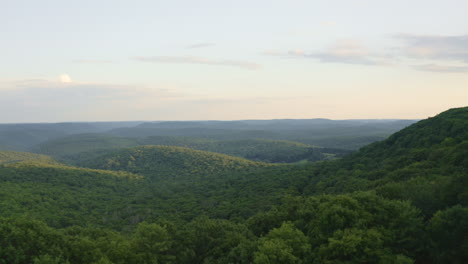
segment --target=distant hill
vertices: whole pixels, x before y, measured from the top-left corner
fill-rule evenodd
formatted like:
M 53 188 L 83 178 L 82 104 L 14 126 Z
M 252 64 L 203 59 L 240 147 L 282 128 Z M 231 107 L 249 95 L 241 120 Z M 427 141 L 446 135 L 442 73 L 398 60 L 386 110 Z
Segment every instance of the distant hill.
M 138 147 L 123 149 L 109 153 L 80 164 L 82 166 L 99 169 L 127 171 L 144 175 L 151 177 L 175 177 L 201 175 L 219 175 L 225 173 L 232 173 L 240 171 L 246 171 L 250 168 L 267 167 L 266 163 L 255 162 L 240 158 L 217 153 L 203 151 L 180 147 L 168 146 L 140 146 Z
M 157 136 L 145 138 L 140 140 L 141 144 L 179 146 L 231 155 L 241 157 L 252 160 L 257 161 L 275 163 L 281 163 L 296 162 L 304 160 L 313 161 L 325 160 L 336 155 L 340 156 L 348 152 L 347 151 L 321 148 L 297 142 L 281 140 L 255 139 L 233 140 L 218 140 L 200 139 L 184 137 Z
M 84 122 L 13 124 L 0 124 L 0 150 L 23 151 L 29 151 L 35 146 L 56 139 L 78 134 L 100 133 L 129 138 L 142 138 L 156 136 L 175 136 L 199 138 L 204 138 L 212 140 L 240 140 L 263 139 L 291 141 L 328 148 L 355 150 L 362 146 L 375 141 L 384 139 L 391 134 L 415 122 L 415 120 L 339 120 L 317 119 L 285 119 L 283 120 L 251 120 L 229 121 L 175 121 L 153 122 L 128 121 L 122 122 Z
M 468 206 L 468 142 L 468 107 L 449 110 L 429 119 L 423 120 L 404 129 L 394 134 L 384 141 L 374 143 L 364 147 L 359 151 L 340 160 L 313 167 L 310 172 L 313 179 L 303 191 L 308 194 L 325 192 L 330 193 L 339 193 L 373 189 L 388 198 L 410 200 L 429 217 L 438 210 L 460 203 Z
M 52 161 L 51 157 L 29 153 L 7 152 L 0 152 L 0 198 L 0 211 L 2 217 L 22 216 L 26 215 L 30 218 L 43 220 L 52 226 L 59 227 L 89 223 L 100 224 L 110 220 L 112 215 L 123 214 L 119 217 L 112 222 L 128 220 L 123 212 L 127 203 L 126 200 L 132 192 L 128 192 L 144 177 L 126 172 L 118 172 L 71 167 Z
M 202 138 L 198 138 L 175 136 L 154 136 L 143 138 L 126 138 L 108 134 L 95 134 L 82 134 L 72 135 L 57 139 L 50 140 L 33 147 L 31 151 L 49 155 L 72 164 L 79 163 L 81 160 L 96 157 L 112 149 L 126 148 L 141 145 L 153 145 L 176 146 L 221 153 L 234 156 L 241 157 L 255 161 L 275 163 L 287 163 L 303 161 L 314 161 L 327 160 L 336 157 L 340 157 L 350 152 L 345 150 L 322 148 L 291 141 L 260 139 L 230 140 L 217 140 Z
M 0 242 L 9 246 L 0 251 L 0 258 L 14 264 L 18 255 L 25 263 L 58 263 L 68 261 L 72 263 L 149 263 L 154 260 L 177 263 L 270 263 L 272 259 L 281 263 L 466 263 L 468 207 L 468 107 L 450 110 L 405 128 L 382 141 L 371 144 L 341 159 L 310 164 L 268 164 L 217 153 L 172 146 L 142 146 L 120 149 L 111 149 L 91 157 L 81 165 L 96 169 L 79 168 L 37 161 L 48 158 L 33 155 L 21 161 L 22 154 L 6 153 L 5 164 L 0 164 Z M 151 138 L 157 140 L 177 141 L 184 144 L 212 144 L 212 139 Z M 48 225 L 67 229 L 51 229 L 33 219 L 45 221 Z M 291 148 L 291 142 L 277 149 Z M 256 140 L 244 145 L 262 143 Z M 234 145 L 222 145 L 226 150 Z M 123 231 L 119 233 L 108 229 Z
M 47 123 L 13 124 L 0 124 L 0 150 L 27 151 L 32 147 L 43 142 L 73 134 L 88 133 L 99 133 L 117 128 L 134 126 L 139 124 L 142 122 L 134 121 L 130 121 L 126 122 L 79 122 L 57 123 Z
M 354 150 L 369 143 L 384 139 L 391 134 L 417 121 L 414 120 L 336 120 L 320 119 L 290 120 L 287 119 L 283 120 L 252 120 L 230 121 L 188 121 L 180 122 L 176 121 L 166 122 L 146 122 L 134 127 L 118 128 L 108 132 L 119 136 L 130 137 L 173 136 L 201 138 L 216 140 L 235 140 L 258 139 L 283 140 L 299 142 L 306 144 L 329 148 L 345 149 Z
M 44 155 L 25 152 L 4 151 L 0 151 L 0 164 L 7 164 L 20 162 L 31 161 L 38 162 L 46 164 L 59 164 L 55 161 L 49 156 Z
M 73 164 L 73 160 L 79 160 L 83 158 L 90 158 L 99 155 L 105 151 L 114 149 L 131 147 L 139 145 L 137 139 L 125 138 L 107 134 L 90 133 L 86 134 L 77 134 L 50 140 L 35 146 L 31 150 L 34 152 L 53 156 L 59 159 L 69 161 Z

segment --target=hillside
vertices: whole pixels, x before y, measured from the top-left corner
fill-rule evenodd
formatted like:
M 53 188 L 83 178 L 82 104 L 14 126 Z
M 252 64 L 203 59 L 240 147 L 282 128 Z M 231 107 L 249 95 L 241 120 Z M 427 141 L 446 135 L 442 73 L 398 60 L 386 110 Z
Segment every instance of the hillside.
M 85 159 L 97 158 L 100 155 L 111 150 L 115 149 L 132 147 L 140 145 L 154 145 L 175 146 L 220 153 L 249 159 L 254 161 L 274 163 L 289 163 L 303 161 L 307 161 L 311 162 L 330 159 L 342 156 L 350 152 L 345 150 L 323 148 L 292 141 L 260 139 L 230 140 L 220 140 L 175 136 L 154 136 L 143 138 L 127 138 L 106 134 L 95 134 L 82 134 L 72 135 L 47 141 L 32 148 L 33 152 L 49 155 L 71 164 L 76 164 Z
M 89 133 L 102 133 L 102 132 L 118 128 L 133 126 L 140 124 L 142 122 L 131 121 L 127 122 L 101 122 L 51 123 L 12 124 L 0 124 L 0 151 L 4 150 L 17 151 L 28 151 L 32 147 L 43 142 L 63 137 L 74 134 Z
M 254 139 L 234 140 L 214 140 L 194 138 L 185 137 L 163 136 L 152 136 L 140 140 L 141 143 L 147 145 L 156 145 L 179 146 L 236 156 L 256 161 L 275 163 L 285 163 L 296 162 L 304 160 L 311 161 L 316 161 L 328 159 L 336 155 L 342 155 L 348 152 L 343 150 L 327 149 L 309 145 L 297 142 L 282 140 Z
M 305 189 L 305 193 L 315 193 L 319 192 L 338 193 L 362 190 L 374 189 L 386 197 L 394 199 L 409 199 L 424 212 L 428 218 L 437 210 L 460 203 L 468 206 L 468 191 L 466 187 L 468 172 L 468 108 L 452 109 L 432 118 L 417 123 L 396 133 L 386 140 L 372 144 L 363 148 L 359 151 L 338 161 L 314 167 L 315 182 L 309 184 Z
M 248 220 L 256 235 L 270 234 L 290 221 L 309 238 L 314 263 L 342 263 L 348 260 L 360 260 L 364 263 L 434 263 L 465 263 L 468 259 L 467 251 L 468 215 L 468 107 L 449 110 L 435 117 L 421 121 L 392 135 L 389 139 L 365 147 L 353 154 L 342 159 L 309 167 L 302 184 L 297 185 L 297 190 L 304 196 L 287 198 L 280 206 L 266 213 L 261 213 Z M 298 173 L 293 171 L 282 176 L 289 177 Z M 386 212 L 393 212 L 385 217 Z M 392 252 L 393 256 L 384 254 Z
M 34 161 L 46 164 L 57 164 L 57 162 L 53 160 L 50 156 L 26 152 L 4 151 L 0 151 L 0 165 L 2 164 L 6 164 L 18 162 L 29 161 Z
M 141 138 L 155 136 L 174 136 L 200 138 L 225 141 L 228 140 L 265 139 L 295 141 L 310 145 L 314 145 L 327 148 L 332 148 L 354 150 L 369 143 L 384 139 L 391 134 L 415 122 L 414 120 L 339 120 L 317 119 L 291 120 L 285 119 L 283 120 L 251 120 L 229 121 L 182 121 L 160 122 L 146 122 L 134 127 L 119 128 L 109 131 L 109 133 L 125 137 L 136 137 Z
M 412 125 L 382 141 L 369 145 L 342 159 L 311 164 L 268 165 L 222 154 L 172 146 L 143 146 L 111 150 L 81 164 L 98 170 L 28 162 L 0 164 L 1 216 L 14 218 L 0 218 L 0 242 L 8 245 L 12 241 L 54 241 L 52 246 L 46 243 L 19 243 L 0 254 L 8 263 L 32 263 L 34 256 L 49 264 L 52 257 L 58 263 L 68 260 L 72 263 L 150 263 L 156 261 L 164 263 L 419 263 L 467 263 L 468 183 L 468 107 L 450 110 Z M 67 229 L 51 229 L 32 219 L 39 219 L 52 226 Z M 24 257 L 25 261 L 15 261 L 14 254 Z M 7 230 L 29 230 L 16 233 Z
M 264 167 L 269 166 L 264 163 L 254 162 L 244 159 L 217 153 L 195 150 L 187 148 L 170 146 L 141 146 L 132 148 L 118 150 L 82 163 L 81 166 L 99 169 L 128 171 L 154 177 L 160 176 L 169 177 L 191 176 L 196 175 L 231 173 L 239 171 L 246 171 L 250 168 Z
M 90 133 L 86 134 L 80 134 L 63 137 L 47 141 L 35 146 L 31 150 L 34 152 L 49 155 L 69 163 L 75 163 L 76 160 L 87 159 L 101 155 L 103 152 L 114 149 L 133 147 L 139 145 L 136 139 L 124 138 L 107 134 Z
M 110 217 L 120 212 L 126 207 L 126 197 L 138 182 L 142 180 L 141 176 L 125 172 L 118 172 L 71 167 L 54 162 L 50 162 L 50 158 L 46 156 L 26 153 L 20 153 L 15 158 L 26 157 L 30 159 L 17 160 L 6 163 L 0 165 L 0 195 L 1 199 L 0 206 L 1 216 L 8 217 L 25 215 L 30 218 L 43 220 L 52 226 L 59 227 L 74 225 L 99 224 L 104 222 L 118 222 L 126 219 L 115 219 L 111 221 Z M 38 155 L 40 159 L 31 159 Z M 2 151 L 0 156 L 4 156 Z

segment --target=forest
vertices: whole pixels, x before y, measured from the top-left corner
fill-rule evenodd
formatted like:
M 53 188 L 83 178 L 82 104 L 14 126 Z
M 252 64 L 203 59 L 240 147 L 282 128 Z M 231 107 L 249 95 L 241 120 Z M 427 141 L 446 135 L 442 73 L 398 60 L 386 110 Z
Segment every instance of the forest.
M 449 109 L 436 116 L 422 120 L 265 120 L 174 122 L 119 122 L 40 124 L 0 124 L 0 263 L 255 263 L 259 264 L 292 263 L 403 263 L 468 263 L 468 107 Z

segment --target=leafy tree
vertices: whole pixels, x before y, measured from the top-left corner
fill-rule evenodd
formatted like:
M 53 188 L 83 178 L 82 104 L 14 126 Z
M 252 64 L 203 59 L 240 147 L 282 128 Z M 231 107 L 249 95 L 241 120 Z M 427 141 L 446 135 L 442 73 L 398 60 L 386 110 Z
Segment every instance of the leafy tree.
M 468 240 L 467 236 L 468 232 L 468 208 L 458 205 L 436 213 L 430 222 L 429 230 L 432 241 L 432 246 L 430 252 L 433 257 L 437 262 L 435 263 L 450 263 L 459 264 L 468 262 Z
M 254 263 L 259 264 L 284 264 L 295 263 L 293 264 L 307 263 L 307 260 L 310 256 L 310 245 L 306 236 L 299 230 L 295 228 L 293 224 L 289 222 L 285 222 L 278 228 L 272 229 L 266 236 L 261 238 L 259 241 L 258 251 L 254 254 Z
M 172 255 L 171 249 L 172 249 L 174 245 L 174 241 L 171 235 L 164 227 L 157 224 L 151 224 L 143 222 L 138 225 L 135 232 L 132 243 L 133 252 L 137 255 L 138 263 L 154 264 L 163 263 L 174 263 L 175 255 Z

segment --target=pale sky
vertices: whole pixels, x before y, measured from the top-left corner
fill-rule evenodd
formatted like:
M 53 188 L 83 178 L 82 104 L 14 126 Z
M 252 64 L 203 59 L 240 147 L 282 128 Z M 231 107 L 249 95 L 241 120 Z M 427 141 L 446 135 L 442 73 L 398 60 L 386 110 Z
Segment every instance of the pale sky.
M 450 108 L 466 106 L 468 101 L 468 0 L 462 0 L 267 0 L 208 0 L 137 1 L 90 0 L 0 0 L 0 123 L 137 120 L 213 120 L 304 118 L 353 119 L 358 118 L 401 118 L 406 119 L 427 118 Z

